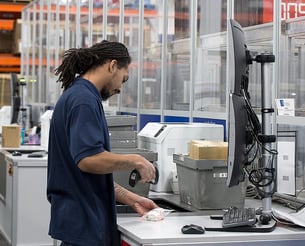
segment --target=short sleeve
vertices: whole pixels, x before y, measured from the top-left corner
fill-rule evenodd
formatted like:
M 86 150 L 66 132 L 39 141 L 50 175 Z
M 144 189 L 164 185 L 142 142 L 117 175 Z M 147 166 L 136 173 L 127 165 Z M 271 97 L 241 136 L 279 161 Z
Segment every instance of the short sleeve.
M 86 104 L 84 105 L 79 105 L 72 110 L 71 114 L 68 118 L 70 122 L 66 125 L 71 128 L 65 130 L 69 134 L 68 138 L 70 142 L 70 151 L 75 162 L 78 163 L 82 158 L 102 152 L 106 149 L 107 143 L 107 138 L 105 135 L 105 124 L 107 123 L 102 120 L 101 114 L 98 110 L 91 106 Z

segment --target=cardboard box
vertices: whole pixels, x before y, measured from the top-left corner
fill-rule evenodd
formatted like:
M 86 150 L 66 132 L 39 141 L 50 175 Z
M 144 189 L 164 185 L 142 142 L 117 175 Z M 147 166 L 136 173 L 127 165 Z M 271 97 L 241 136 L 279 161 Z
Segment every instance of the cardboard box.
M 189 157 L 196 160 L 202 159 L 213 160 L 227 160 L 228 150 L 228 144 L 227 142 L 217 141 L 210 141 L 196 140 L 192 140 L 190 143 L 190 152 Z
M 13 36 L 12 38 L 12 32 L 0 32 L 0 44 L 1 42 L 0 49 L 0 53 L 11 53 L 12 45 Z
M 6 147 L 4 148 L 11 147 L 20 147 L 21 139 L 21 133 L 20 126 L 18 125 L 8 125 L 6 126 L 2 126 L 2 147 Z
M 1 88 L 0 99 L 0 107 L 4 106 L 5 105 L 11 105 L 11 87 L 10 74 L 1 74 L 1 79 L 0 84 Z M 2 45 L 1 41 L 0 39 L 0 42 Z
M 16 19 L 14 22 L 14 27 L 12 37 L 12 49 L 11 49 L 13 54 L 16 55 L 20 55 L 21 51 L 21 30 L 22 20 L 20 19 Z

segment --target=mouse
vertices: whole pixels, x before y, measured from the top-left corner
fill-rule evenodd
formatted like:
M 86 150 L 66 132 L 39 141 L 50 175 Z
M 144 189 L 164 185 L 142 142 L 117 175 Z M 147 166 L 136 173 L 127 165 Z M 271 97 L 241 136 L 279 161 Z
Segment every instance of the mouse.
M 13 151 L 12 154 L 12 156 L 21 156 L 23 154 L 21 152 L 17 151 Z
M 203 234 L 205 233 L 205 229 L 201 226 L 193 224 L 188 224 L 190 225 L 184 225 L 181 229 L 182 233 L 185 234 Z

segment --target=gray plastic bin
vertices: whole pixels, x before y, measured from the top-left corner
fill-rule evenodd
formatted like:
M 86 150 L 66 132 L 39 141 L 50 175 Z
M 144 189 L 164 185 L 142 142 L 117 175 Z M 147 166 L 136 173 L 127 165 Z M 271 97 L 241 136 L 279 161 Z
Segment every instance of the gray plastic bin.
M 220 209 L 227 208 L 231 206 L 244 207 L 245 194 L 246 188 L 244 183 L 230 188 L 226 186 L 227 172 L 227 164 L 225 160 L 196 160 L 192 159 L 187 156 L 174 154 L 173 159 L 177 166 L 178 183 L 181 201 L 190 205 L 198 209 Z

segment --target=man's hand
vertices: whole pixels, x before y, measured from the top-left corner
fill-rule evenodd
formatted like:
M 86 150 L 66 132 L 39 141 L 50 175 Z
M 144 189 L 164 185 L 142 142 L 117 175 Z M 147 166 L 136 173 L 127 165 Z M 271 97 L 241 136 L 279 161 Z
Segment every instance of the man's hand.
M 158 205 L 156 204 L 151 200 L 147 198 L 143 197 L 142 197 L 136 201 L 133 206 L 132 206 L 135 211 L 142 216 L 151 210 L 158 207 Z
M 151 210 L 155 208 L 158 208 L 158 205 L 153 202 L 152 200 L 142 196 L 130 191 L 116 183 L 114 183 L 116 199 L 116 201 L 127 205 L 131 207 L 141 216 L 145 214 Z

